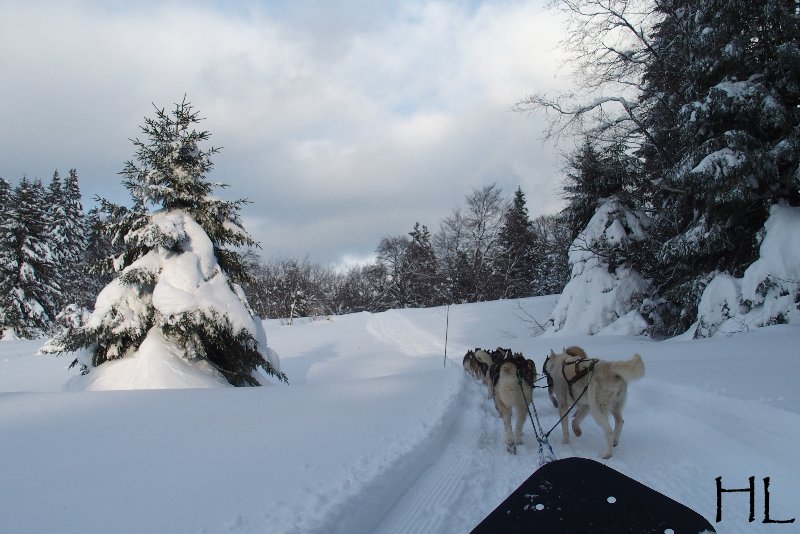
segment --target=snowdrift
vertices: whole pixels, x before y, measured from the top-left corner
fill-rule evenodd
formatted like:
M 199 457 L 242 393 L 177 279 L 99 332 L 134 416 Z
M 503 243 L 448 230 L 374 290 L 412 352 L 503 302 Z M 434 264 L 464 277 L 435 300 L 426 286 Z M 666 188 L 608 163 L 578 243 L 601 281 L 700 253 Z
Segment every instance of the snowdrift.
M 781 205 L 772 206 L 770 217 L 766 221 L 758 260 L 747 268 L 742 278 L 736 278 L 726 273 L 719 273 L 711 280 L 703 293 L 698 310 L 698 320 L 693 334 L 698 337 L 707 337 L 720 334 L 727 335 L 771 324 L 800 323 L 800 223 L 800 208 Z

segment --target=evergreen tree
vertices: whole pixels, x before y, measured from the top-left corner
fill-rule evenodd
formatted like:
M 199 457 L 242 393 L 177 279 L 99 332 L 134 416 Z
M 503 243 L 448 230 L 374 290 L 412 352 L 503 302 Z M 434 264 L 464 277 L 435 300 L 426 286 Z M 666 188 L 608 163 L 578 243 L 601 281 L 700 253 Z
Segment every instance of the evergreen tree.
M 437 260 L 431 242 L 430 232 L 424 224 L 421 228 L 417 221 L 409 235 L 411 239 L 409 243 L 405 260 L 407 275 L 409 279 L 408 287 L 409 291 L 409 306 L 414 307 L 424 307 L 436 305 L 441 302 L 440 292 L 441 290 L 437 270 Z
M 529 218 L 524 194 L 518 186 L 511 205 L 506 209 L 503 223 L 498 236 L 500 252 L 495 264 L 495 270 L 496 276 L 500 277 L 501 297 L 506 298 L 518 298 L 532 295 L 532 285 L 536 261 L 534 247 L 534 237 L 532 229 L 532 224 Z
M 599 142 L 586 136 L 581 147 L 568 159 L 568 170 L 562 187 L 563 197 L 567 203 L 561 215 L 569 226 L 573 239 L 584 229 L 602 202 L 612 196 L 627 197 L 635 187 L 637 162 L 633 157 L 627 154 L 624 142 L 619 141 L 599 147 Z
M 64 200 L 64 190 L 61 178 L 57 170 L 54 172 L 46 193 L 45 200 L 44 212 L 46 216 L 46 221 L 48 241 L 53 254 L 53 258 L 57 265 L 62 265 L 66 259 L 65 252 L 66 247 L 65 230 L 67 223 L 67 217 Z M 60 278 L 60 272 L 55 275 Z
M 62 182 L 58 170 L 54 173 L 45 198 L 48 244 L 52 252 L 55 268 L 54 277 L 57 284 L 63 289 L 56 304 L 56 309 L 59 310 L 68 304 L 84 301 L 86 297 L 84 292 L 87 288 L 84 266 L 88 235 L 80 195 L 76 169 L 71 169 L 66 182 Z
M 11 194 L 11 187 L 9 182 L 2 178 L 0 178 L 0 225 L 4 222 L 6 213 L 9 207 Z
M 648 106 L 653 110 L 648 123 L 660 153 L 673 153 L 672 159 L 657 157 L 655 148 L 645 145 L 641 154 L 649 164 L 654 186 L 653 208 L 657 216 L 656 239 L 659 244 L 649 267 L 672 310 L 671 333 L 683 331 L 694 321 L 700 293 L 709 277 L 719 270 L 738 276 L 758 257 L 757 235 L 768 216 L 770 206 L 781 201 L 800 206 L 800 184 L 797 177 L 800 152 L 800 21 L 797 16 L 798 4 L 793 0 L 766 0 L 758 3 L 735 0 L 706 1 L 662 0 L 656 5 L 663 21 L 654 28 L 653 45 L 657 58 L 648 65 L 644 76 Z
M 5 338 L 11 337 L 34 338 L 44 333 L 50 328 L 60 290 L 54 278 L 54 257 L 48 241 L 47 221 L 44 214 L 45 194 L 43 184 L 39 180 L 30 181 L 24 176 L 11 195 L 0 229 L 0 263 L 1 275 L 0 318 Z
M 63 227 L 63 248 L 60 252 L 62 257 L 61 276 L 63 292 L 63 302 L 68 304 L 72 303 L 83 306 L 87 300 L 94 297 L 97 293 L 91 291 L 91 285 L 86 272 L 88 256 L 87 252 L 90 236 L 89 223 L 83 209 L 78 177 L 76 169 L 71 169 L 64 184 L 62 200 L 63 209 L 65 217 Z
M 107 216 L 98 208 L 94 207 L 87 213 L 85 221 L 87 230 L 86 249 L 84 253 L 82 285 L 86 288 L 79 291 L 79 297 L 78 306 L 84 308 L 91 308 L 100 291 L 113 280 L 115 272 L 108 264 L 108 259 L 116 257 L 124 251 L 119 243 L 116 247 L 109 236 Z
M 268 347 L 261 323 L 253 316 L 238 282 L 248 278 L 245 261 L 237 251 L 225 248 L 256 244 L 241 226 L 238 211 L 243 201 L 223 201 L 210 194 L 218 184 L 208 183 L 206 175 L 212 168 L 211 156 L 219 151 L 215 148 L 204 150 L 200 145 L 210 137 L 209 132 L 193 129 L 201 120 L 191 104 L 184 99 L 171 113 L 156 108 L 156 118 L 146 118 L 142 130 L 146 140 L 133 139 L 136 150 L 135 159 L 127 162 L 121 174 L 134 202 L 132 209 L 101 201 L 112 246 L 124 247 L 122 252 L 107 260 L 104 265 L 116 273 L 116 278 L 99 293 L 92 315 L 77 327 L 67 328 L 53 340 L 51 350 L 72 351 L 87 348 L 91 360 L 80 362 L 86 371 L 107 361 L 131 355 L 148 339 L 163 340 L 190 361 L 207 362 L 233 385 L 259 385 L 258 369 L 285 381 L 286 377 L 277 367 L 277 359 Z

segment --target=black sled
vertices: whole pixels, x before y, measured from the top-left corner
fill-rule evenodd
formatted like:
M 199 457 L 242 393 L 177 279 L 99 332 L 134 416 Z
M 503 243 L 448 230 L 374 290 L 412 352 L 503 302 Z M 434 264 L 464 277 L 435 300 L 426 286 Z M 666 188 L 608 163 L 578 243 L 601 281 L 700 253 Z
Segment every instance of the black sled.
M 698 513 L 637 481 L 597 461 L 574 457 L 553 461 L 543 465 L 478 525 L 472 530 L 472 534 L 534 533 L 541 534 L 602 534 L 606 533 L 665 534 L 698 534 L 704 532 L 716 532 L 710 523 Z

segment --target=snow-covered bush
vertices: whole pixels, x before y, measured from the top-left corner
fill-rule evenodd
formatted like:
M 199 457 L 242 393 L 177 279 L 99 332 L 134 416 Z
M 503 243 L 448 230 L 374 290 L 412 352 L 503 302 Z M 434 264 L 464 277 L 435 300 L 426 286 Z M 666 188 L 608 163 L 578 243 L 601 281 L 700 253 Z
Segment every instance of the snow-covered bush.
M 646 321 L 637 310 L 650 283 L 628 265 L 626 251 L 631 243 L 640 239 L 645 235 L 646 219 L 643 215 L 626 209 L 614 196 L 603 202 L 570 247 L 569 260 L 572 270 L 570 281 L 566 285 L 552 314 L 550 332 L 559 332 L 573 334 L 623 334 L 636 335 L 642 333 L 647 327 Z
M 217 149 L 201 150 L 197 144 L 210 136 L 190 128 L 200 120 L 185 99 L 170 115 L 158 109 L 156 119 L 147 119 L 142 131 L 148 136 L 148 143 L 136 140 L 136 162 L 128 162 L 122 174 L 134 200 L 133 210 L 103 202 L 104 211 L 108 214 L 107 233 L 117 243 L 121 243 L 123 251 L 107 260 L 105 265 L 117 275 L 98 295 L 91 314 L 73 314 L 73 321 L 63 321 L 64 328 L 43 350 L 50 352 L 75 352 L 84 376 L 77 387 L 96 389 L 212 386 L 229 383 L 233 385 L 260 385 L 272 377 L 285 381 L 276 353 L 269 349 L 261 321 L 254 316 L 238 283 L 247 278 L 247 271 L 238 252 L 223 247 L 255 244 L 242 226 L 237 213 L 242 201 L 225 202 L 210 195 L 212 188 L 219 185 L 206 182 L 205 174 L 212 168 L 210 157 Z
M 800 223 L 800 208 L 783 205 L 774 205 L 766 222 L 758 259 L 746 269 L 742 278 L 735 278 L 726 273 L 719 273 L 710 282 L 703 292 L 698 311 L 698 320 L 694 328 L 694 337 L 709 337 L 719 333 L 728 334 L 742 331 L 751 328 L 781 323 L 800 323 Z

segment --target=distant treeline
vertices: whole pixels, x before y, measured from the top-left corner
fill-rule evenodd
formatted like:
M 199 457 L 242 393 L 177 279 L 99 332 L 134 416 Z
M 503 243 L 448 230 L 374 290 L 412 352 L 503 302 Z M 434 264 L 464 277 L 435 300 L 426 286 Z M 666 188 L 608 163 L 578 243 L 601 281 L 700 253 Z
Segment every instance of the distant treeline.
M 529 219 L 524 193 L 518 188 L 512 199 L 504 198 L 501 188 L 494 184 L 473 191 L 466 195 L 464 203 L 441 220 L 438 231 L 432 235 L 427 226 L 415 223 L 409 233 L 383 237 L 376 247 L 376 259 L 370 263 L 351 267 L 343 272 L 332 267 L 324 267 L 303 259 L 284 258 L 264 262 L 252 255 L 250 264 L 253 280 L 244 287 L 250 304 L 261 317 L 291 319 L 295 317 L 318 316 L 365 311 L 374 312 L 397 308 L 422 307 L 559 293 L 568 279 L 567 251 L 572 238 L 570 229 L 562 218 L 552 215 Z

